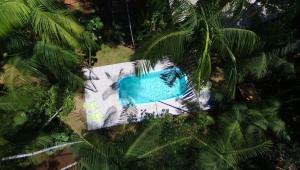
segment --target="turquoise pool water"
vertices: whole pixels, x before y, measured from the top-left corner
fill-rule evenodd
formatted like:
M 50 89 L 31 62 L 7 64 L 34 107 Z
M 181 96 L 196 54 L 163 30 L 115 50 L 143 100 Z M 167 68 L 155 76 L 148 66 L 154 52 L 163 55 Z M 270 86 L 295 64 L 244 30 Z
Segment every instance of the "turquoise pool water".
M 130 75 L 123 78 L 119 80 L 118 84 L 119 92 L 119 97 L 122 104 L 126 105 L 131 102 L 135 104 L 140 104 L 165 100 L 182 96 L 185 91 L 186 91 L 187 87 L 187 76 L 181 76 L 181 78 L 176 77 L 175 74 L 170 74 L 170 71 L 174 71 L 173 69 L 179 70 L 178 68 L 173 68 L 171 69 L 167 69 L 151 72 L 148 73 L 139 77 L 134 75 Z M 171 87 L 161 77 L 169 72 L 168 78 L 175 80 Z

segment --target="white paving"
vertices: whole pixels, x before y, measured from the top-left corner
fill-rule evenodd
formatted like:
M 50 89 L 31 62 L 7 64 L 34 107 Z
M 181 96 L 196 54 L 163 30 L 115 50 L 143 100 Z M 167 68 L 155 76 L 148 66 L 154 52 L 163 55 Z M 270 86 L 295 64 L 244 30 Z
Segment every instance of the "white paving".
M 123 112 L 124 109 L 119 99 L 117 84 L 119 78 L 127 75 L 134 74 L 135 67 L 134 66 L 134 62 L 126 62 L 122 63 L 92 68 L 83 70 L 86 77 L 92 80 L 86 81 L 85 98 L 85 102 L 84 106 L 86 111 L 86 118 L 87 122 L 88 130 L 92 130 L 116 125 L 128 123 L 128 118 L 134 116 L 139 122 L 143 117 L 146 109 L 146 113 L 154 113 L 155 115 L 159 115 L 167 113 L 167 112 L 176 115 L 181 113 L 181 111 L 171 106 L 174 106 L 178 108 L 183 108 L 183 106 L 179 100 L 173 99 L 161 101 L 165 103 L 156 102 L 143 104 L 138 104 L 134 107 L 129 109 L 125 112 Z M 166 61 L 162 61 L 155 65 L 154 70 L 160 70 L 170 63 Z M 119 76 L 120 70 L 122 70 L 120 75 Z M 114 91 L 112 87 L 115 87 Z

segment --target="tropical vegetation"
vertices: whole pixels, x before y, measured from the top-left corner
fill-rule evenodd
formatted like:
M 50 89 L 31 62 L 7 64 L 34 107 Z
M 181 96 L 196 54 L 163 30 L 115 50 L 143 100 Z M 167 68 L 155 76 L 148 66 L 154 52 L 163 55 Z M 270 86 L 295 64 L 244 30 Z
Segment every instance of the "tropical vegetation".
M 0 163 L 0 169 L 34 169 L 44 160 L 65 150 L 70 151 L 76 158 L 71 166 L 77 169 L 247 169 L 296 169 L 300 167 L 299 140 L 300 134 L 297 128 L 299 121 L 299 102 L 300 86 L 299 82 L 300 64 L 300 2 L 291 0 L 284 1 L 274 0 L 199 0 L 195 5 L 188 0 L 167 0 L 121 1 L 115 0 L 111 2 L 91 0 L 74 1 L 72 5 L 63 0 L 0 0 Z M 83 106 L 76 99 L 83 94 L 85 78 L 81 69 L 131 60 L 146 59 L 136 65 L 138 74 L 150 71 L 156 62 L 166 58 L 173 62 L 188 75 L 190 87 L 196 92 L 186 104 L 190 108 L 190 112 L 178 116 L 166 115 L 159 118 L 149 115 L 144 121 L 92 131 L 78 131 L 67 121 L 76 108 Z M 212 109 L 205 111 L 199 107 L 199 98 L 201 90 L 211 83 Z

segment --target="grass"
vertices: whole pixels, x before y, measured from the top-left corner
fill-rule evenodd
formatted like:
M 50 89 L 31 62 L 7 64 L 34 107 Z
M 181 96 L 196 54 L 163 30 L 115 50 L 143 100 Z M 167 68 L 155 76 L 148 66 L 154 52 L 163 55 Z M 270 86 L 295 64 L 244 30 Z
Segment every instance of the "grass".
M 83 94 L 78 93 L 74 98 L 75 102 L 75 107 L 72 112 L 67 115 L 68 116 L 64 116 L 60 117 L 62 118 L 61 120 L 67 124 L 72 130 L 80 136 L 82 136 L 85 132 L 87 129 L 85 110 L 83 107 L 84 103 L 84 98 Z
M 113 64 L 125 62 L 131 61 L 131 56 L 132 56 L 134 52 L 132 49 L 119 45 L 115 47 L 111 47 L 107 45 L 102 45 L 100 50 L 96 53 L 97 62 L 95 63 L 94 67 L 100 66 Z

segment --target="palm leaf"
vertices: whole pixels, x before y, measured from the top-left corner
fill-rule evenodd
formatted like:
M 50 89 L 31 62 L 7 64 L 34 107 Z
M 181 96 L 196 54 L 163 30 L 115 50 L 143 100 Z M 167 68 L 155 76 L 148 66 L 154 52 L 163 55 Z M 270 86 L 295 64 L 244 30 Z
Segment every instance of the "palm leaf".
M 269 61 L 265 53 L 263 53 L 261 54 L 253 57 L 247 58 L 238 65 L 244 66 L 240 69 L 240 74 L 243 76 L 240 78 L 246 77 L 244 76 L 250 75 L 254 77 L 256 79 L 260 79 L 264 77 L 267 73 L 267 72 Z
M 40 61 L 50 66 L 53 66 L 57 68 L 55 69 L 59 69 L 60 67 L 64 67 L 72 69 L 72 68 L 76 68 L 76 66 L 79 62 L 79 60 L 78 56 L 71 51 L 67 50 L 53 44 L 41 42 L 38 42 L 35 47 L 34 51 L 35 55 L 39 58 Z
M 153 155 L 153 154 L 161 152 L 162 150 L 167 148 L 173 145 L 180 144 L 180 143 L 184 143 L 191 140 L 193 138 L 191 137 L 183 137 L 173 140 L 167 142 L 161 145 L 159 145 L 146 151 L 137 157 L 138 158 L 145 158 Z
M 48 44 L 41 42 L 36 45 L 36 46 L 34 50 L 34 59 L 42 66 L 46 68 L 40 68 L 43 69 L 47 68 L 47 71 L 51 72 L 61 84 L 71 88 L 71 89 L 75 89 L 82 86 L 83 85 L 83 81 L 78 75 L 74 73 L 78 68 L 76 67 L 78 62 L 79 62 L 78 58 L 75 54 L 70 51 L 61 48 L 57 46 L 52 44 Z
M 63 7 L 60 3 L 56 3 L 58 2 L 54 0 L 26 0 L 26 2 L 30 8 L 41 8 L 47 11 L 55 11 L 62 10 L 63 8 Z
M 129 147 L 126 153 L 125 154 L 125 158 L 132 157 L 138 158 L 140 159 L 149 157 L 161 152 L 165 149 L 177 144 L 184 143 L 192 139 L 192 137 L 190 136 L 186 136 L 173 138 L 162 142 L 161 137 L 161 133 L 162 129 L 161 120 L 160 122 L 159 120 L 154 122 L 141 133 L 134 141 Z
M 300 41 L 294 41 L 296 42 L 292 42 L 287 44 L 283 47 L 281 48 L 275 49 L 271 51 L 266 54 L 269 58 L 278 57 L 286 57 L 288 55 L 296 52 L 299 51 L 300 43 Z
M 264 155 L 265 154 L 270 151 L 271 145 L 272 147 L 272 142 L 270 141 L 266 141 L 259 144 L 248 147 L 245 147 L 240 149 L 236 149 L 224 154 L 232 154 L 238 160 L 244 160 L 255 157 Z
M 129 147 L 126 153 L 125 152 L 125 157 L 141 155 L 139 154 L 144 151 L 143 150 L 141 147 L 145 148 L 144 147 L 150 144 L 151 146 L 153 140 L 157 139 L 157 137 L 158 133 L 156 133 L 159 127 L 157 122 L 154 122 L 143 131 L 135 140 Z M 151 139 L 151 141 L 150 141 L 146 139 Z M 151 134 L 151 138 L 150 136 Z
M 227 66 L 225 68 L 225 86 L 226 94 L 229 98 L 234 99 L 235 97 L 236 89 L 237 77 L 237 73 L 236 64 L 232 62 L 229 62 Z
M 31 48 L 33 43 L 28 36 L 24 36 L 24 32 L 20 31 L 14 31 L 14 32 L 10 34 L 10 36 L 6 39 L 5 44 L 7 50 L 10 55 L 26 55 L 26 53 L 29 53 L 29 48 Z
M 0 38 L 4 36 L 14 28 L 17 27 L 25 25 L 28 22 L 30 14 L 30 9 L 24 4 L 22 0 L 0 0 Z
M 67 44 L 71 47 L 75 48 L 79 47 L 79 43 L 77 38 L 79 38 L 83 31 L 83 30 L 74 20 L 67 16 L 60 13 L 50 12 L 37 7 L 33 10 L 33 14 L 32 23 L 33 30 L 37 35 L 42 36 L 43 41 L 48 42 L 54 42 L 61 45 Z
M 20 88 L 18 88 L 11 90 L 6 94 L 0 97 L 0 110 L 6 112 L 6 113 L 13 112 L 23 111 L 31 107 L 32 103 L 34 103 L 34 100 L 32 94 L 32 88 L 22 87 Z
M 210 34 L 207 22 L 204 19 L 205 29 L 204 47 L 201 57 L 199 57 L 199 60 L 197 72 L 197 79 L 198 91 L 199 91 L 201 85 L 205 85 L 210 76 L 211 72 L 211 60 L 209 52 L 210 43 Z
M 139 58 L 143 58 L 147 59 L 151 62 L 151 66 L 153 66 L 158 60 L 163 58 L 164 57 L 168 57 L 176 61 L 177 61 L 181 58 L 178 57 L 182 57 L 185 51 L 185 44 L 187 39 L 191 32 L 191 31 L 187 29 L 185 30 L 172 31 L 160 34 L 156 36 L 147 42 L 137 51 L 136 56 Z M 144 70 L 149 70 L 149 68 L 144 68 Z
M 76 146 L 73 146 L 73 149 L 77 155 L 79 155 L 81 159 L 79 160 L 77 165 L 75 166 L 79 169 L 110 169 L 110 168 L 112 165 L 109 161 L 108 157 L 105 152 L 103 152 L 100 150 L 98 149 L 101 147 L 94 148 L 89 145 L 83 143 Z
M 226 143 L 223 139 L 214 140 L 213 144 L 211 144 L 202 140 L 198 138 L 195 140 L 199 142 L 199 143 L 205 150 L 201 152 L 199 156 L 200 166 L 204 168 L 205 169 L 237 169 L 238 163 L 240 162 L 254 157 L 263 155 L 270 151 L 270 148 L 272 144 L 273 143 L 269 141 L 265 141 L 261 143 L 252 145 L 246 144 L 243 146 L 237 146 L 232 144 L 231 142 L 226 144 Z
M 187 28 L 194 29 L 194 27 L 196 27 L 198 20 L 195 8 L 194 7 L 189 0 L 174 0 L 171 2 L 172 17 L 173 23 L 180 26 L 182 28 Z
M 258 36 L 253 32 L 249 30 L 237 28 L 221 28 L 219 34 L 221 44 L 222 42 L 220 49 L 224 49 L 222 51 L 227 50 L 228 47 L 235 55 L 240 54 L 241 54 L 245 55 L 250 54 L 255 50 L 257 49 L 259 40 Z
M 87 54 L 92 51 L 94 51 L 98 48 L 98 44 L 94 41 L 92 37 L 93 37 L 92 33 L 87 31 L 85 31 L 81 34 L 80 38 L 81 42 L 80 44 L 82 51 L 83 49 L 85 53 L 86 51 L 86 55 Z

